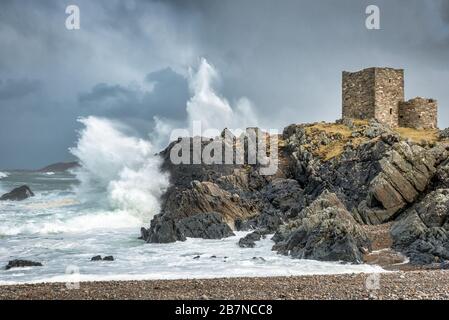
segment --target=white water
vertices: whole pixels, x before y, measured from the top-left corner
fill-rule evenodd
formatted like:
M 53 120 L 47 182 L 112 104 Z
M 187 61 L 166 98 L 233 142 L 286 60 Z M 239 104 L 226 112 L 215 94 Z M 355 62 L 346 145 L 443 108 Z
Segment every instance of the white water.
M 77 146 L 71 149 L 72 154 L 78 158 L 82 166 L 75 170 L 75 174 L 80 183 L 76 190 L 78 199 L 94 202 L 105 201 L 101 204 L 105 209 L 118 211 L 117 214 L 124 215 L 131 215 L 138 218 L 143 222 L 148 223 L 154 215 L 159 212 L 159 198 L 169 186 L 168 175 L 160 172 L 159 167 L 161 163 L 160 158 L 154 155 L 156 152 L 149 141 L 126 135 L 127 128 L 122 125 L 109 120 L 91 117 L 79 120 L 85 127 L 80 133 L 80 137 Z
M 160 279 L 225 277 L 248 276 L 269 276 L 363 272 L 370 273 L 383 271 L 380 267 L 320 262 L 309 260 L 299 260 L 277 254 L 271 250 L 273 242 L 268 238 L 258 243 L 255 248 L 241 249 L 237 244 L 239 238 L 246 234 L 239 232 L 236 236 L 221 240 L 189 239 L 185 242 L 179 242 L 168 244 L 148 244 L 138 239 L 140 228 L 146 219 L 139 215 L 120 209 L 106 209 L 101 205 L 80 201 L 77 197 L 77 189 L 72 185 L 79 185 L 75 176 L 68 173 L 59 173 L 49 176 L 44 173 L 23 173 L 17 172 L 2 180 L 0 185 L 8 190 L 20 184 L 28 183 L 37 196 L 21 202 L 0 202 L 0 283 L 5 284 L 56 281 L 74 281 L 73 276 L 66 274 L 66 269 L 75 266 L 80 270 L 79 281 L 106 280 Z M 6 270 L 1 269 L 10 260 L 18 258 L 28 259 L 44 263 L 42 267 L 21 268 Z M 97 255 L 114 255 L 115 262 L 91 262 L 90 257 Z M 200 259 L 192 259 L 199 254 Z M 252 259 L 260 256 L 264 259 Z

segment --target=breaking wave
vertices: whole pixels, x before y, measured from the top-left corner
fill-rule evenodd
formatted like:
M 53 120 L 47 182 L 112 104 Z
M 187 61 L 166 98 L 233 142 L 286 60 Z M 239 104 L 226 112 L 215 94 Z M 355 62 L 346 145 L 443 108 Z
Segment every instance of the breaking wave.
M 108 209 L 123 211 L 129 213 L 145 222 L 149 222 L 153 216 L 159 212 L 160 208 L 159 198 L 169 186 L 169 180 L 168 175 L 160 171 L 161 159 L 155 155 L 152 144 L 148 141 L 128 135 L 128 128 L 117 122 L 106 119 L 91 116 L 79 120 L 84 126 L 79 135 L 77 145 L 69 151 L 78 158 L 81 165 L 75 172 L 80 184 L 76 189 L 76 193 L 81 200 L 95 202 Z

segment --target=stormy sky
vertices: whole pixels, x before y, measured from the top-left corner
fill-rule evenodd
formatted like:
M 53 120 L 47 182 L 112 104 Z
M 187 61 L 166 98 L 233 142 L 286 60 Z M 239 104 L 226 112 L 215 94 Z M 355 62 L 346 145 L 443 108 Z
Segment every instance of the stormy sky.
M 40 0 L 1 0 L 0 6 L 0 169 L 37 168 L 53 162 L 72 160 L 67 148 L 74 146 L 80 126 L 77 117 L 94 115 L 122 121 L 135 130 L 134 134 L 144 136 L 153 130 L 153 115 L 176 124 L 186 119 L 186 103 L 191 95 L 188 84 L 189 68 L 196 68 L 202 56 L 219 71 L 220 79 L 216 89 L 218 94 L 232 102 L 243 96 L 252 102 L 261 126 L 265 128 L 281 128 L 293 122 L 331 121 L 341 117 L 341 70 L 353 71 L 370 66 L 387 66 L 405 69 L 406 99 L 418 96 L 433 97 L 439 101 L 439 128 L 449 127 L 449 0 L 393 0 L 378 1 L 342 0 L 303 1 L 299 0 L 175 0 L 171 1 L 105 0 Z M 366 30 L 365 25 L 365 8 L 372 3 L 380 7 L 381 30 Z M 67 30 L 65 8 L 71 4 L 80 6 L 81 30 Z

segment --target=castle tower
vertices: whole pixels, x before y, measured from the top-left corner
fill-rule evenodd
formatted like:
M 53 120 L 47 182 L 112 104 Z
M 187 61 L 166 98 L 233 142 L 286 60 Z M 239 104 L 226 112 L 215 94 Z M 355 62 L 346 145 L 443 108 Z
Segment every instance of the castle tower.
M 399 103 L 404 101 L 404 73 L 403 69 L 384 68 L 369 68 L 356 72 L 343 72 L 342 81 L 342 114 L 343 118 L 363 119 L 376 119 L 380 122 L 394 127 L 399 125 Z

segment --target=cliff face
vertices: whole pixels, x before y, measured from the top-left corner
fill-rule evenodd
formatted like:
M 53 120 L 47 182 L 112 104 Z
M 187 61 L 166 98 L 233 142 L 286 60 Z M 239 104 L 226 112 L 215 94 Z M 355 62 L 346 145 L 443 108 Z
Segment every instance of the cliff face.
M 164 196 L 161 213 L 154 218 L 149 229 L 142 232 L 143 238 L 149 242 L 170 242 L 192 237 L 217 237 L 229 235 L 223 226 L 236 230 L 258 230 L 255 234 L 241 241 L 242 246 L 250 246 L 262 236 L 269 233 L 276 233 L 274 250 L 300 258 L 361 262 L 363 255 L 370 251 L 370 239 L 364 231 L 364 225 L 378 225 L 400 220 L 403 226 L 413 223 L 403 217 L 416 215 L 414 207 L 425 201 L 437 190 L 449 187 L 447 165 L 449 142 L 439 136 L 436 130 L 391 129 L 374 121 L 346 121 L 330 124 L 323 123 L 288 126 L 279 138 L 279 171 L 273 176 L 261 176 L 257 165 L 173 165 L 168 157 L 173 144 L 160 154 L 164 159 L 163 169 L 169 171 L 171 176 L 171 187 Z M 398 232 L 394 232 L 393 237 L 395 249 L 410 255 L 419 255 L 422 248 L 415 244 L 414 250 L 408 250 L 410 243 L 398 242 Z M 446 259 L 446 255 L 429 253 L 430 249 L 425 252 L 428 259 L 411 259 L 417 262 Z M 427 206 L 428 215 L 433 216 L 435 211 Z M 188 236 L 186 232 L 186 218 L 189 218 Z M 202 142 L 203 149 L 212 141 Z M 207 233 L 204 228 L 216 231 Z M 441 245 L 446 246 L 446 240 L 442 240 Z M 422 233 L 415 233 L 416 237 L 420 237 Z M 206 228 L 203 221 L 208 221 Z

